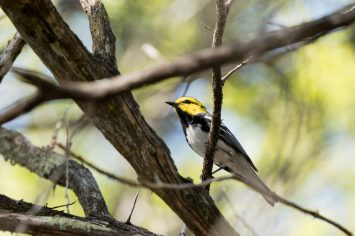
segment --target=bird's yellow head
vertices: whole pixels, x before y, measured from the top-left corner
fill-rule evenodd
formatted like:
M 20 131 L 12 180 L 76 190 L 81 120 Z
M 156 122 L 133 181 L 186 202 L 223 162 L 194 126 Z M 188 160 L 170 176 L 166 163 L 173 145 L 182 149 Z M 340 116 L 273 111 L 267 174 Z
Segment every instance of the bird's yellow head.
M 178 110 L 189 115 L 195 115 L 208 112 L 207 111 L 206 109 L 197 99 L 190 97 L 180 97 L 174 102 L 165 102 L 168 104 L 174 107 Z

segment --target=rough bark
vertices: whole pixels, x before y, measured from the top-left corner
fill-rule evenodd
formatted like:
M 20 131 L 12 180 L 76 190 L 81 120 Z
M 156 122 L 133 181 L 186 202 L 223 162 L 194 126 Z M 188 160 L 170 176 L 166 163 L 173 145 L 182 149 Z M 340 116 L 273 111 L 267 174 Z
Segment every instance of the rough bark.
M 17 201 L 0 194 L 0 230 L 14 232 L 18 232 L 37 235 L 59 235 L 64 236 L 68 235 L 107 236 L 115 236 L 138 235 L 152 236 L 156 235 L 143 230 L 141 232 L 137 230 L 132 230 L 133 226 L 121 224 L 123 225 L 112 224 L 102 221 L 97 221 L 74 216 L 57 211 L 50 208 L 32 204 L 22 201 Z M 35 208 L 39 210 L 36 215 L 29 215 L 28 212 Z
M 13 63 L 17 57 L 20 53 L 25 44 L 25 42 L 21 37 L 19 33 L 16 33 L 14 37 L 9 41 L 6 47 L 3 51 L 0 56 L 0 83 L 4 77 L 11 67 Z
M 114 67 L 100 63 L 88 52 L 77 37 L 62 19 L 50 1 L 46 0 L 31 1 L 27 0 L 0 0 L 0 6 L 13 23 L 24 39 L 52 72 L 58 81 L 74 80 L 79 81 L 90 81 L 102 78 L 115 76 L 119 73 Z M 79 105 L 95 125 L 121 154 L 125 157 L 138 174 L 138 180 L 153 182 L 158 178 L 163 182 L 179 184 L 187 181 L 179 175 L 166 145 L 155 133 L 146 122 L 142 116 L 130 92 L 111 98 L 97 104 L 79 102 Z M 182 219 L 196 235 L 236 235 L 235 231 L 223 217 L 206 191 L 199 189 L 185 189 L 181 190 L 163 189 L 152 190 L 165 201 Z
M 91 33 L 93 42 L 93 48 L 92 48 L 94 56 L 98 57 L 107 63 L 111 63 L 111 67 L 112 66 L 116 67 L 116 54 L 115 56 L 116 49 L 115 44 L 116 40 L 114 35 L 110 26 L 110 22 L 106 11 L 104 6 L 100 0 L 80 0 L 80 2 L 87 15 L 88 15 L 90 28 Z

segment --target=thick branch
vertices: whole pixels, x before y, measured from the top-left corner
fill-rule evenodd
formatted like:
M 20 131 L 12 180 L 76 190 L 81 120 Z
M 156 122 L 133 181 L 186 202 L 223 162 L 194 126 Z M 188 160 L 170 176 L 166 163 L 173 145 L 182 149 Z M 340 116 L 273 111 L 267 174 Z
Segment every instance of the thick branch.
M 65 23 L 49 0 L 39 0 L 35 1 L 25 0 L 0 0 L 0 5 L 25 40 L 51 71 L 56 78 L 61 82 L 70 80 L 83 81 L 97 80 L 102 78 L 113 77 L 119 73 L 114 68 L 98 62 L 86 49 Z M 155 182 L 156 178 L 165 183 L 179 184 L 187 181 L 179 175 L 165 143 L 161 140 L 144 120 L 131 94 L 127 92 L 101 102 L 96 107 L 91 103 L 77 102 L 95 125 L 113 145 L 128 161 L 136 171 L 139 181 Z M 175 211 L 196 235 L 233 235 L 235 231 L 223 217 L 206 191 L 198 189 L 185 189 L 181 190 L 169 189 L 152 189 L 159 196 Z
M 0 230 L 5 231 L 27 233 L 25 234 L 44 235 L 52 235 L 69 236 L 73 235 L 108 236 L 141 235 L 151 236 L 156 234 L 145 231 L 140 232 L 136 230 L 132 230 L 133 226 L 120 226 L 112 224 L 110 225 L 103 223 L 102 221 L 100 225 L 97 221 L 93 221 L 60 212 L 47 207 L 32 204 L 22 201 L 16 201 L 0 194 Z M 34 216 L 27 213 L 34 208 L 38 209 L 38 213 Z
M 25 44 L 25 42 L 21 37 L 19 33 L 16 33 L 14 37 L 9 41 L 6 47 L 3 51 L 0 56 L 0 83 L 4 77 L 11 67 L 13 63 L 17 57 L 20 53 L 22 49 Z
M 115 50 L 116 52 L 115 43 L 116 39 L 114 35 L 110 26 L 110 21 L 104 6 L 100 0 L 79 0 L 82 6 L 88 16 L 93 43 L 93 54 L 103 60 L 107 63 L 111 63 L 111 65 L 117 68 L 116 61 Z

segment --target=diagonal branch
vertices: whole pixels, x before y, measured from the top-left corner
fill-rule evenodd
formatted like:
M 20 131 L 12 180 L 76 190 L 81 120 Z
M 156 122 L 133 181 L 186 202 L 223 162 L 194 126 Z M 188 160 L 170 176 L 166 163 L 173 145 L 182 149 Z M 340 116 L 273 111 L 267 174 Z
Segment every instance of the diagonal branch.
M 17 57 L 20 53 L 25 44 L 25 42 L 21 37 L 19 33 L 16 33 L 14 37 L 9 41 L 6 47 L 0 55 L 0 83 L 11 67 L 13 63 Z

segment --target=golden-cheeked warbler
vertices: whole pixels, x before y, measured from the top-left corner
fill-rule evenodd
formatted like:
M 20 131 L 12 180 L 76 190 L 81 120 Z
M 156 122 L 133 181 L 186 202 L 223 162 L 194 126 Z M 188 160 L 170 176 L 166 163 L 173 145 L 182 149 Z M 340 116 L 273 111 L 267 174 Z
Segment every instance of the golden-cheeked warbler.
M 261 194 L 272 207 L 278 200 L 277 195 L 270 190 L 256 174 L 257 169 L 250 158 L 236 138 L 226 126 L 222 122 L 219 137 L 214 158 L 214 163 L 223 169 L 236 175 L 238 180 L 243 182 Z M 165 102 L 173 107 L 174 107 L 180 119 L 183 130 L 187 141 L 189 145 L 196 153 L 202 157 L 204 157 L 212 118 L 211 114 L 207 112 L 206 108 L 197 99 L 190 97 L 182 97 L 173 102 Z

